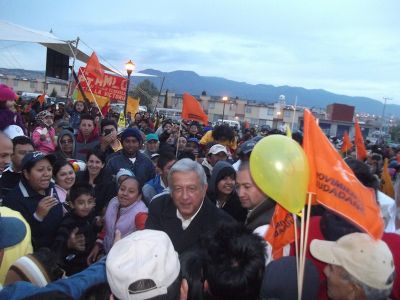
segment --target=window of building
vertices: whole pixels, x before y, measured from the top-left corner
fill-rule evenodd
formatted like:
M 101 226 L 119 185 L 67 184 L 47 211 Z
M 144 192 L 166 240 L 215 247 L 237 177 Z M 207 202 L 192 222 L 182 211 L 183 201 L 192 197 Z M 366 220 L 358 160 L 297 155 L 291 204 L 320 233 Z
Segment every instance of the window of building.
M 30 88 L 33 89 L 36 87 L 36 82 L 34 81 L 30 81 Z
M 252 112 L 252 108 L 250 106 L 246 106 L 246 113 L 251 113 Z
M 274 115 L 274 110 L 272 109 L 268 109 L 267 114 L 267 115 L 272 116 Z
M 284 113 L 284 117 L 291 117 L 291 111 L 289 110 L 285 110 Z
M 16 87 L 18 86 L 19 80 L 15 79 L 13 81 L 13 86 Z
M 209 102 L 209 109 L 215 109 L 215 102 Z
M 61 87 L 61 91 L 64 92 L 66 91 L 66 86 L 62 85 Z

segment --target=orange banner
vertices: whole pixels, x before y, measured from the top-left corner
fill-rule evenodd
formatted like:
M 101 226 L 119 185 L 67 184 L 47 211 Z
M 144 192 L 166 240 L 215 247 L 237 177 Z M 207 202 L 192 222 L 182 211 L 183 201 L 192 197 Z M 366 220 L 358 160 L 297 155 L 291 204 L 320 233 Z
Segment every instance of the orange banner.
M 376 239 L 380 239 L 383 233 L 384 223 L 380 213 L 380 209 L 376 200 L 374 191 L 364 186 L 356 177 L 350 168 L 333 146 L 319 127 L 314 118 L 309 110 L 304 110 L 304 137 L 303 141 L 306 154 L 309 161 L 310 171 L 310 176 L 313 180 L 309 187 L 309 191 L 315 192 L 318 203 L 340 215 Z
M 125 78 L 108 74 L 105 74 L 103 78 L 98 78 L 94 75 L 92 73 L 88 72 L 86 68 L 79 68 L 78 79 L 81 85 L 83 91 L 85 92 L 86 96 L 90 95 L 88 83 L 93 94 L 109 98 L 113 100 L 117 100 L 119 102 L 124 102 L 126 93 L 127 83 L 127 79 Z M 83 73 L 87 79 L 84 79 Z
M 205 125 L 208 125 L 208 117 L 204 112 L 200 104 L 196 98 L 191 95 L 187 93 L 183 93 L 183 100 L 182 113 L 181 115 L 182 119 L 186 119 L 193 120 L 197 121 Z
M 273 259 L 277 259 L 283 256 L 283 248 L 287 245 L 291 243 L 295 240 L 295 233 L 294 222 L 292 214 L 278 204 L 276 204 L 273 216 L 269 227 L 267 231 L 265 236 L 265 240 L 272 246 L 272 253 Z

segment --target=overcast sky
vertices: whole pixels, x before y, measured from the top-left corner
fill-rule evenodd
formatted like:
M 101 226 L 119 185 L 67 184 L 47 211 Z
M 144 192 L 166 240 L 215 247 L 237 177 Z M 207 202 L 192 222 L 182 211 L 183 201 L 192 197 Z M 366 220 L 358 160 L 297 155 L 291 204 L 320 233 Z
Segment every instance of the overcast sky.
M 81 43 L 81 49 L 90 54 L 93 48 L 101 58 L 120 70 L 129 59 L 135 61 L 138 70 L 153 68 L 163 71 L 192 70 L 203 76 L 215 76 L 254 84 L 261 83 L 276 85 L 285 85 L 324 89 L 341 94 L 370 97 L 382 101 L 383 97 L 393 98 L 392 103 L 400 104 L 400 0 L 329 1 L 321 0 L 308 1 L 270 0 L 247 1 L 223 0 L 181 1 L 177 0 L 159 1 L 104 1 L 0 0 L 0 19 L 42 31 L 52 30 L 55 35 L 62 39 L 75 39 L 78 35 L 85 44 Z M 45 69 L 45 48 L 41 46 L 0 41 L 0 67 L 41 70 Z

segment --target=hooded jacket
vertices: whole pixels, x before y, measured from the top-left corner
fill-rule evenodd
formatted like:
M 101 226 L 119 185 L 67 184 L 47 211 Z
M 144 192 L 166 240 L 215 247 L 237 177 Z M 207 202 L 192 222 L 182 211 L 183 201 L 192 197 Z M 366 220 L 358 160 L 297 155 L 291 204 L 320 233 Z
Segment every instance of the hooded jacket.
M 76 157 L 76 142 L 74 134 L 69 130 L 65 129 L 60 132 L 60 133 L 57 140 L 57 148 L 58 150 L 56 154 L 58 159 L 59 158 L 70 159 L 75 159 Z M 66 135 L 69 136 L 72 140 L 72 156 L 69 156 L 61 150 L 61 142 L 62 138 Z
M 217 187 L 219 181 L 223 179 L 221 177 L 221 173 L 227 171 L 228 168 L 234 175 L 235 171 L 231 164 L 225 161 L 219 161 L 214 167 L 209 181 L 208 190 L 207 194 L 210 200 L 215 204 L 216 204 L 218 198 L 218 194 Z M 238 195 L 234 189 L 231 194 L 225 203 L 222 209 L 230 215 L 240 223 L 244 223 L 247 215 L 247 210 L 242 207 Z

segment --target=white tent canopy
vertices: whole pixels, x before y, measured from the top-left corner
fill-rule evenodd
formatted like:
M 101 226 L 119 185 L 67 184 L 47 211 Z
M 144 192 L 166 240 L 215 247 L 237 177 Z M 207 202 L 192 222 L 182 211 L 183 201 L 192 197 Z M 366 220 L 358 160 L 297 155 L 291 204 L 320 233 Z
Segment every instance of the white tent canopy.
M 71 41 L 64 41 L 55 36 L 51 33 L 40 31 L 35 30 L 11 23 L 4 21 L 0 20 L 0 40 L 11 41 L 23 42 L 38 43 L 46 47 L 68 56 L 71 57 L 76 57 L 76 59 L 85 63 L 88 61 L 89 57 L 88 55 L 78 49 L 75 49 Z M 102 64 L 102 66 L 105 70 L 110 71 L 114 73 L 119 73 L 111 68 L 107 67 Z

